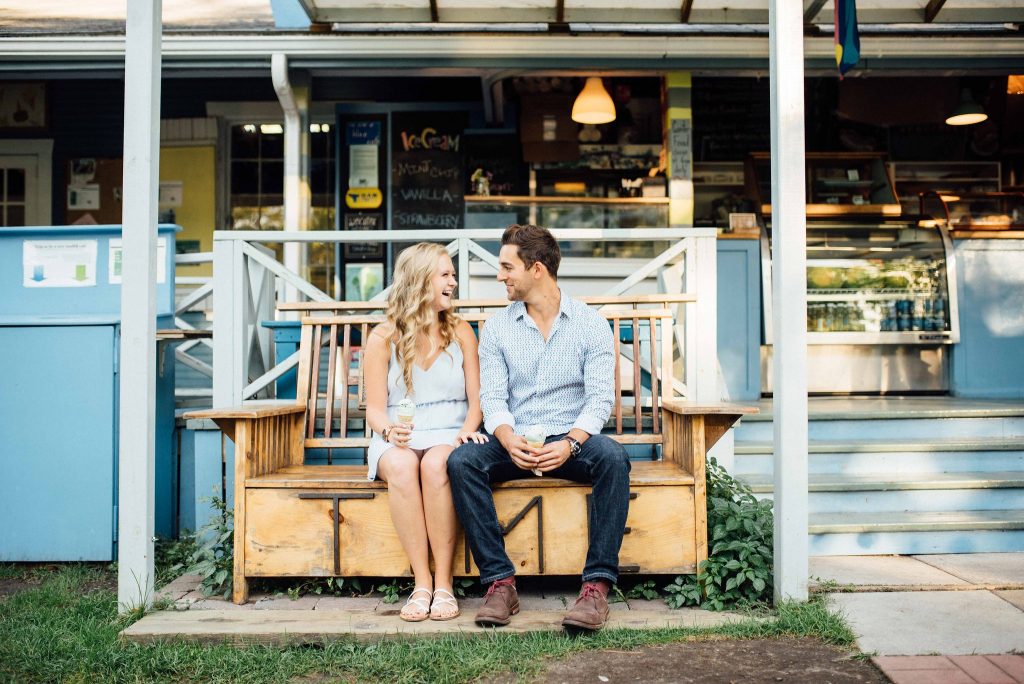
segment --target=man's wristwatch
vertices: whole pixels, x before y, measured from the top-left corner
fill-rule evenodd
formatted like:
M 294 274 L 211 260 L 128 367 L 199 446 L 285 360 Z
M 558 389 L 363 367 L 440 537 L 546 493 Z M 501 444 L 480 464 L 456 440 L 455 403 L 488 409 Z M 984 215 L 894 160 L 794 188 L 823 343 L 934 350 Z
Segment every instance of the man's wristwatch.
M 574 458 L 580 455 L 581 449 L 581 443 L 573 437 L 567 435 L 567 436 L 563 438 L 565 441 L 569 442 L 570 448 L 570 457 Z

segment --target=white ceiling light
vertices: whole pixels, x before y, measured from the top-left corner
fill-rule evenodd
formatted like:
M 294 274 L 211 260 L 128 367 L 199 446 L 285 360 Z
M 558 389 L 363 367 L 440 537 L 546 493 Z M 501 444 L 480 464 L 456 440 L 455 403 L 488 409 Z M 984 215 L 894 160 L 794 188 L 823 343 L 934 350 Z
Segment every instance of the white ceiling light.
M 964 88 L 962 92 L 962 98 L 960 103 L 951 116 L 946 119 L 945 123 L 955 126 L 976 124 L 985 121 L 988 117 L 981 105 L 973 99 L 970 89 Z
M 583 124 L 604 124 L 616 120 L 615 104 L 604 87 L 600 77 L 588 77 L 584 87 L 574 102 L 571 117 L 574 121 Z

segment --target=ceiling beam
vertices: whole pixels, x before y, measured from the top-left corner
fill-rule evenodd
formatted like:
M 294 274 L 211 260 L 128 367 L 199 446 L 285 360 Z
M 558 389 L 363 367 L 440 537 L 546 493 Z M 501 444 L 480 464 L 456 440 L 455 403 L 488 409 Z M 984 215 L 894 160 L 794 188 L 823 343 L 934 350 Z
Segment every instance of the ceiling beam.
M 556 7 L 556 18 L 555 23 L 561 24 L 565 23 L 565 5 L 564 0 L 557 0 Z
M 682 0 L 680 12 L 680 23 L 688 23 L 690 16 L 692 8 L 693 0 Z
M 431 22 L 436 23 L 439 21 L 439 13 L 438 9 L 437 0 L 430 0 L 430 10 Z
M 827 0 L 810 0 L 805 7 L 805 9 L 803 18 L 804 24 L 809 24 L 814 20 Z
M 925 9 L 924 23 L 930 23 L 934 20 L 945 4 L 946 0 L 930 0 Z

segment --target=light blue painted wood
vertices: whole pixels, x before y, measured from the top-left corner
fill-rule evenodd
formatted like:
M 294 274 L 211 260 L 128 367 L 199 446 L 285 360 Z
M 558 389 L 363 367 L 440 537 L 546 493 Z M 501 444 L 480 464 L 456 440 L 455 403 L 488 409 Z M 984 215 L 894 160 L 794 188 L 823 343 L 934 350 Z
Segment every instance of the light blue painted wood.
M 210 497 L 224 497 L 229 507 L 233 509 L 234 466 L 233 461 L 234 446 L 231 440 L 224 439 L 224 458 L 222 459 L 222 432 L 210 421 L 187 421 L 187 425 L 181 428 L 182 453 L 181 474 L 182 485 L 179 494 L 181 511 L 180 528 L 195 531 L 205 526 L 215 516 L 215 510 L 209 501 Z
M 967 472 L 1024 471 L 1024 450 L 1012 451 L 981 451 L 886 452 L 860 453 L 855 452 L 819 454 L 813 453 L 809 455 L 809 474 L 840 474 Z M 736 474 L 768 475 L 772 474 L 772 457 L 770 453 L 750 454 L 736 453 L 734 470 Z
M 760 379 L 761 306 L 760 243 L 756 240 L 729 240 L 717 241 L 717 318 L 718 322 L 717 345 L 719 361 L 731 400 L 757 400 L 761 394 Z
M 275 23 L 275 27 L 279 29 L 308 29 L 311 24 L 310 19 L 303 8 L 299 0 L 270 0 L 271 7 Z
M 966 531 L 841 534 L 810 535 L 810 555 L 816 556 L 880 554 L 905 554 L 970 553 L 993 552 L 1024 552 L 1024 530 L 1001 531 L 972 530 Z
M 0 327 L 0 375 L 4 386 L 0 394 L 0 413 L 4 424 L 0 442 L 0 561 L 56 561 L 75 560 L 110 561 L 113 556 L 116 443 L 113 415 L 115 385 L 114 364 L 115 326 L 35 327 Z
M 1024 509 L 1024 489 L 947 489 L 891 491 L 833 492 L 810 492 L 808 496 L 809 513 L 879 513 L 891 511 L 912 512 L 1003 510 Z M 772 495 L 758 495 L 758 498 L 770 499 Z
M 958 270 L 958 289 L 961 341 L 953 347 L 951 360 L 952 368 L 953 394 L 966 397 L 1024 397 L 1024 267 L 1024 240 L 1001 240 L 957 240 L 954 249 Z
M 1007 438 L 1024 436 L 1024 417 L 1000 417 L 982 418 L 972 417 L 968 418 L 935 418 L 852 420 L 809 420 L 809 439 L 815 441 L 855 441 L 869 437 L 875 440 L 889 439 L 898 440 L 918 439 L 929 440 L 946 438 L 957 439 L 980 438 Z M 745 421 L 736 428 L 737 442 L 772 441 L 772 423 L 768 421 Z

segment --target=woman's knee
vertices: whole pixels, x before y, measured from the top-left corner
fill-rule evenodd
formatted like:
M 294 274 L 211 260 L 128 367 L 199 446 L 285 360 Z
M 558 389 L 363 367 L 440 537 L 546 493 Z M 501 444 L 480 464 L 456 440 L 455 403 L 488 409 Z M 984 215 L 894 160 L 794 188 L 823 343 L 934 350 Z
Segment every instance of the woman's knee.
M 429 484 L 437 486 L 442 486 L 448 483 L 448 475 L 447 464 L 453 449 L 446 447 L 436 447 L 426 452 L 420 462 L 420 474 L 421 480 L 425 485 Z
M 393 449 L 383 455 L 379 468 L 390 488 L 406 489 L 419 486 L 419 458 L 409 449 Z

